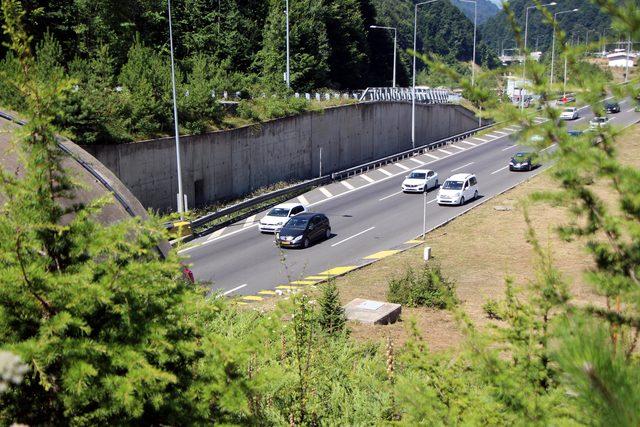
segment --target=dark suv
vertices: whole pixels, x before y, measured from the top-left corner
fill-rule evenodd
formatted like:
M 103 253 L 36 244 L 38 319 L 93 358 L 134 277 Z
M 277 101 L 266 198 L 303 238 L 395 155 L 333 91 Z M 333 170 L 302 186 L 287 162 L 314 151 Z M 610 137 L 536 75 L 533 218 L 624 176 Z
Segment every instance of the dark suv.
M 276 244 L 282 247 L 293 247 L 308 248 L 312 242 L 331 237 L 331 229 L 329 220 L 324 214 L 314 213 L 302 213 L 289 219 L 276 235 Z
M 604 107 L 605 107 L 606 112 L 610 114 L 613 113 L 619 113 L 620 111 L 620 105 L 616 102 L 610 101 L 612 102 L 606 102 Z
M 538 155 L 536 153 L 528 152 L 520 152 L 511 158 L 509 165 L 509 169 L 512 171 L 524 171 L 522 170 L 530 171 L 539 165 Z

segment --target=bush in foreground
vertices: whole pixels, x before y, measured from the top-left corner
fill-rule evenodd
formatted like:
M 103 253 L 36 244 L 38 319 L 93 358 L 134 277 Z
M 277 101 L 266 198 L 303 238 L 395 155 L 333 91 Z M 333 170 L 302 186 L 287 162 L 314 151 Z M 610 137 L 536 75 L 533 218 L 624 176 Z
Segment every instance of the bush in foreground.
M 438 265 L 427 265 L 417 272 L 413 268 L 408 268 L 403 276 L 398 278 L 394 278 L 390 281 L 387 296 L 388 302 L 397 303 L 410 307 L 429 307 L 445 309 L 454 307 L 458 302 L 455 292 L 455 283 L 444 277 Z

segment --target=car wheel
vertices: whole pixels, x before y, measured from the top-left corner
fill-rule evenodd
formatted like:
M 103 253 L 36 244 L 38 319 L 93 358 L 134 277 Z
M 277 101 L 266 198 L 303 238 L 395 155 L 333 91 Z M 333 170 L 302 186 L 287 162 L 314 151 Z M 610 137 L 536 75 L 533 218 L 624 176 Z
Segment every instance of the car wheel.
M 325 235 L 325 238 L 328 239 L 331 237 L 331 228 L 327 228 Z
M 465 204 L 465 198 L 463 197 L 461 197 L 459 205 L 461 206 Z
M 478 193 L 477 189 L 474 193 L 474 199 L 475 201 L 478 197 Z
M 434 187 L 434 189 L 437 189 L 439 186 L 439 181 L 436 179 Z
M 308 248 L 310 244 L 310 242 L 309 238 L 305 237 L 303 241 L 303 246 L 304 248 Z
M 529 164 L 528 167 L 528 171 L 531 171 L 533 167 L 532 164 Z

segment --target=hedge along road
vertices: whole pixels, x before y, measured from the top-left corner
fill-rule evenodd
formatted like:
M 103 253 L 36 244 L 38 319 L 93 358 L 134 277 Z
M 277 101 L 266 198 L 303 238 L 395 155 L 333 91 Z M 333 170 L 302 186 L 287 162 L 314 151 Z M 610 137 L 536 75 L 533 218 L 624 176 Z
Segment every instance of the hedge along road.
M 550 165 L 545 165 L 530 172 L 510 172 L 506 166 L 511 156 L 522 148 L 517 145 L 515 126 L 507 126 L 478 137 L 472 137 L 409 159 L 404 160 L 309 192 L 295 199 L 309 205 L 311 211 L 326 213 L 330 220 L 333 234 L 331 238 L 302 250 L 282 250 L 275 246 L 273 236 L 259 233 L 256 225 L 265 212 L 199 239 L 179 253 L 193 265 L 192 270 L 198 280 L 211 282 L 211 289 L 229 295 L 243 295 L 268 294 L 279 287 L 285 288 L 292 283 L 306 285 L 322 279 L 322 273 L 340 273 L 363 264 L 368 259 L 381 258 L 405 247 L 422 232 L 424 195 L 420 194 L 405 194 L 400 191 L 401 182 L 410 170 L 424 168 L 435 170 L 439 175 L 441 183 L 454 173 L 474 173 L 478 178 L 480 198 L 461 207 L 439 206 L 435 203 L 436 191 L 432 189 L 427 196 L 427 229 L 452 219 L 486 199 L 526 180 Z M 640 120 L 640 113 L 634 112 L 629 100 L 621 102 L 622 112 L 611 116 L 613 126 L 627 126 Z M 583 125 L 593 115 L 583 108 L 581 120 L 568 123 L 568 128 Z

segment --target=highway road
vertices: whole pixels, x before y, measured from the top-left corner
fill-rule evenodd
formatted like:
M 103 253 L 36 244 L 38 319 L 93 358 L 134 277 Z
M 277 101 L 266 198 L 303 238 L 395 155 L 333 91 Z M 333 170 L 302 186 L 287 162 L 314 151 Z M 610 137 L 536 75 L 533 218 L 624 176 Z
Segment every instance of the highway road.
M 488 199 L 524 181 L 550 165 L 545 165 L 530 172 L 510 172 L 507 166 L 510 156 L 524 148 L 517 145 L 517 126 L 507 126 L 493 130 L 478 137 L 473 137 L 360 175 L 313 190 L 296 199 L 310 206 L 310 210 L 324 213 L 329 217 L 333 233 L 332 237 L 303 250 L 281 249 L 275 246 L 273 236 L 260 234 L 256 225 L 263 213 L 199 239 L 179 252 L 193 265 L 192 269 L 197 279 L 212 282 L 211 288 L 231 297 L 237 295 L 246 301 L 256 301 L 282 291 L 316 283 L 331 275 L 340 274 L 415 244 L 414 239 L 422 233 L 424 194 L 405 194 L 400 191 L 401 182 L 410 170 L 424 168 L 435 170 L 439 175 L 440 183 L 455 173 L 474 173 L 477 177 L 481 197 L 461 207 L 439 206 L 435 203 L 436 189 L 427 194 L 427 228 L 432 228 L 450 220 Z M 633 111 L 631 101 L 621 101 L 622 113 L 611 115 L 613 126 L 626 126 L 640 120 L 640 114 Z M 581 119 L 567 124 L 569 128 L 586 126 L 591 115 L 587 109 L 581 111 Z

